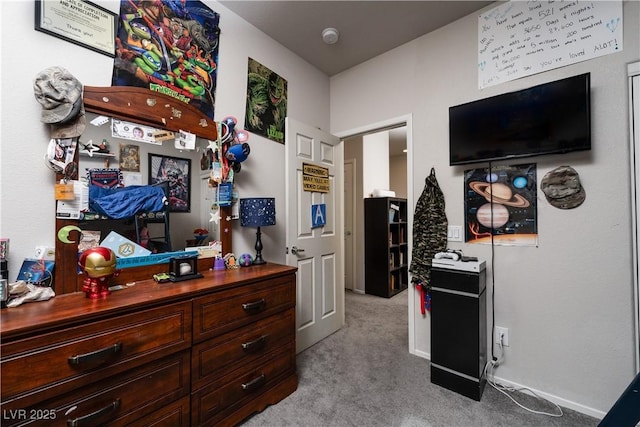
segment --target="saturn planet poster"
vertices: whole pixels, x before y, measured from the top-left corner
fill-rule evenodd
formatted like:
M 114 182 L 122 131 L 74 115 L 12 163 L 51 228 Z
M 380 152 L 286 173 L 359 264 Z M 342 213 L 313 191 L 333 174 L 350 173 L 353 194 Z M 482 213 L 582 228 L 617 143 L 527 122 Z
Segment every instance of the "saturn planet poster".
M 465 171 L 465 241 L 469 243 L 483 243 L 499 245 L 526 246 L 537 246 L 538 242 L 537 217 L 537 197 L 536 164 L 524 164 L 522 165 L 509 165 L 475 169 Z

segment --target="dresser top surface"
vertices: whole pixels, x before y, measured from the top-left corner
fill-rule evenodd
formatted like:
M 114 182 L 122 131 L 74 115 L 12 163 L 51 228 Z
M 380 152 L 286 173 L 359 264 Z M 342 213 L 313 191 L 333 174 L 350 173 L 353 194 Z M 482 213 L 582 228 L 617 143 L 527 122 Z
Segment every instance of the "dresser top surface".
M 114 291 L 107 297 L 99 299 L 88 299 L 83 292 L 59 295 L 47 301 L 25 303 L 17 307 L 2 309 L 0 313 L 0 332 L 3 340 L 12 337 L 24 335 L 35 329 L 40 329 L 46 324 L 48 328 L 52 328 L 134 309 L 145 306 L 167 303 L 203 295 L 295 273 L 297 269 L 291 266 L 269 263 L 264 265 L 217 271 L 209 270 L 202 272 L 203 277 L 179 282 L 156 283 L 153 279 L 139 281 L 125 289 Z

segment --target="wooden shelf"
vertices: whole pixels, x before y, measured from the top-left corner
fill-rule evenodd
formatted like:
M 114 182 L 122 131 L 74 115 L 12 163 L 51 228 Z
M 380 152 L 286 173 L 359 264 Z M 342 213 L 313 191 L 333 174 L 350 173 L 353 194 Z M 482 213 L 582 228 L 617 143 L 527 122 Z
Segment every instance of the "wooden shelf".
M 116 155 L 113 153 L 103 153 L 95 152 L 91 155 L 89 151 L 82 151 L 79 151 L 80 156 L 87 157 L 108 158 L 115 158 Z

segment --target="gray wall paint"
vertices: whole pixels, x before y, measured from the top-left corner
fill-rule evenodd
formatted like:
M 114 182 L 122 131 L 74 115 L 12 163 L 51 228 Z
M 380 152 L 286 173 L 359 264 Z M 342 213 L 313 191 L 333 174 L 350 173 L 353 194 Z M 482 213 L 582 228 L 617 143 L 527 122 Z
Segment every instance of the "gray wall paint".
M 487 245 L 450 244 L 488 262 L 487 280 L 495 282 L 495 302 L 496 324 L 509 328 L 510 345 L 506 353 L 506 363 L 499 368 L 498 377 L 542 391 L 575 408 L 596 415 L 605 413 L 634 376 L 631 260 L 628 107 L 626 64 L 639 58 L 639 2 L 624 2 L 624 51 L 481 90 L 477 89 L 477 15 L 470 15 L 442 29 L 417 39 L 331 78 L 331 132 L 340 133 L 404 114 L 413 114 L 413 198 L 417 200 L 424 186 L 424 180 L 433 165 L 445 196 L 447 217 L 451 224 L 463 224 L 463 167 L 448 166 L 448 107 L 462 103 L 586 72 L 591 72 L 593 149 L 589 152 L 527 159 L 513 163 L 538 163 L 538 184 L 546 172 L 560 165 L 569 164 L 579 172 L 587 194 L 586 202 L 577 209 L 564 211 L 551 207 L 540 191 L 538 197 L 539 247 L 496 247 L 492 267 L 491 248 Z M 413 308 L 415 325 L 415 352 L 429 354 L 429 319 Z
M 397 198 L 407 198 L 407 154 L 402 155 L 394 156 L 390 156 L 390 189 L 395 192 Z

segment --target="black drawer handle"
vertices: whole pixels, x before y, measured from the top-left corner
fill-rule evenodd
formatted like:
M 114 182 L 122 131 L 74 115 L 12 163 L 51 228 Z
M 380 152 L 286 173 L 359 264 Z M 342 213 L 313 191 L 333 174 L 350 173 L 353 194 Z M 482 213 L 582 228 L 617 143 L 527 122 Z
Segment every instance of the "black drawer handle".
M 242 304 L 242 308 L 246 311 L 257 311 L 261 310 L 266 306 L 266 302 L 264 298 L 261 299 L 253 302 L 245 303 Z
M 67 420 L 67 427 L 76 427 L 96 425 L 96 421 L 102 417 L 112 412 L 115 412 L 120 406 L 120 399 L 116 398 L 112 403 L 105 407 L 87 415 L 73 419 L 74 420 Z
M 68 363 L 72 365 L 77 366 L 83 363 L 102 361 L 113 355 L 118 353 L 122 348 L 122 343 L 119 342 L 113 345 L 96 351 L 84 354 L 73 356 L 68 358 Z
M 247 383 L 243 383 L 242 385 L 242 389 L 246 391 L 252 391 L 262 386 L 266 382 L 266 378 L 264 374 L 261 374 L 260 376 L 252 380 Z
M 245 342 L 241 344 L 242 348 L 247 351 L 250 352 L 256 351 L 261 349 L 265 346 L 268 335 L 262 335 L 262 336 L 254 340 L 249 342 Z

